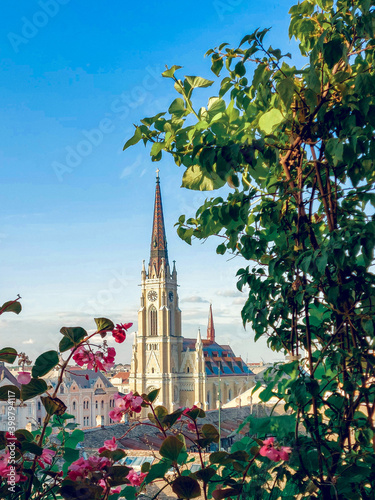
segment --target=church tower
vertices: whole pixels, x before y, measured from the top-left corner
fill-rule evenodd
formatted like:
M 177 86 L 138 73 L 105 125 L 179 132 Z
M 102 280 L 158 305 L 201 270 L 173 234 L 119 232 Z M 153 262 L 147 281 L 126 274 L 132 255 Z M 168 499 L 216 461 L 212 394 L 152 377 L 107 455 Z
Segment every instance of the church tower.
M 159 174 L 157 170 L 154 210 L 151 241 L 150 257 L 147 269 L 144 260 L 141 275 L 141 289 L 140 308 L 138 312 L 138 331 L 135 335 L 129 382 L 130 389 L 139 393 L 147 393 L 156 388 L 160 388 L 158 403 L 167 407 L 168 411 L 173 411 L 179 404 L 179 391 L 177 379 L 181 362 L 181 355 L 183 347 L 183 339 L 181 335 L 181 313 L 178 302 L 177 283 L 177 273 L 174 260 L 172 272 L 169 262 L 163 212 Z

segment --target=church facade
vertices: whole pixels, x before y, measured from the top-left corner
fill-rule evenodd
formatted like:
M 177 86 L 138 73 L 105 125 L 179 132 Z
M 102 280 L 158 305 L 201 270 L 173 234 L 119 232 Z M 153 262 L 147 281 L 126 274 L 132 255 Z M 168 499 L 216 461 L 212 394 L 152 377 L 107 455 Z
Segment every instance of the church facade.
M 204 409 L 216 409 L 219 403 L 226 403 L 254 385 L 254 376 L 242 359 L 235 356 L 229 345 L 220 345 L 216 342 L 212 310 L 210 305 L 207 338 L 203 339 L 199 330 L 196 339 L 182 337 L 181 314 L 179 303 L 176 265 L 174 260 L 171 270 L 168 254 L 159 177 L 157 175 L 150 256 L 147 270 L 144 261 L 141 273 L 141 302 L 138 314 L 138 331 L 135 335 L 132 353 L 131 367 L 129 379 L 129 390 L 140 393 L 147 393 L 156 388 L 161 388 L 157 402 L 172 411 L 180 407 L 196 405 Z

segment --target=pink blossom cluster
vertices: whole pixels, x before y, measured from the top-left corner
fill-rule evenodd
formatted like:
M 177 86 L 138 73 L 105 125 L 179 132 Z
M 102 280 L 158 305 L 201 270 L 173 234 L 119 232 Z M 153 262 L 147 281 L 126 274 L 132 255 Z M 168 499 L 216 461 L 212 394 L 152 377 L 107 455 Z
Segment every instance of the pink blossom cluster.
M 26 481 L 27 477 L 23 475 L 18 471 L 14 465 L 10 465 L 10 452 L 7 447 L 0 455 L 0 477 L 8 479 L 8 483 L 14 482 L 15 483 Z
M 126 477 L 129 481 L 131 485 L 137 487 L 141 485 L 144 479 L 147 475 L 148 474 L 140 472 L 139 474 L 132 469 L 131 469 L 127 476 Z
M 126 337 L 126 333 L 129 328 L 134 324 L 132 323 L 127 323 L 123 324 L 116 324 L 115 328 L 112 331 L 112 335 L 115 340 L 117 343 L 121 343 L 125 341 Z
M 273 461 L 277 462 L 281 460 L 287 461 L 291 452 L 291 448 L 282 446 L 277 448 L 274 446 L 275 438 L 271 437 L 263 440 L 263 445 L 260 449 L 259 453 L 260 455 L 268 458 Z
M 81 480 L 85 479 L 90 473 L 100 471 L 106 466 L 112 465 L 112 461 L 105 457 L 100 457 L 92 456 L 85 459 L 81 457 L 76 461 L 71 464 L 68 468 L 68 475 L 70 479 L 74 481 Z
M 187 424 L 188 431 L 189 430 L 193 432 L 196 431 L 195 421 L 188 415 L 190 412 L 196 409 L 199 409 L 199 407 L 195 405 L 194 405 L 190 408 L 188 408 L 188 407 L 183 410 L 182 415 L 187 417 L 190 419 Z M 179 419 L 181 418 L 180 416 Z
M 122 416 L 126 413 L 130 412 L 141 413 L 141 404 L 143 403 L 143 399 L 141 396 L 133 395 L 133 392 L 131 392 L 124 396 L 117 394 L 114 396 L 115 402 L 115 409 L 109 412 L 109 417 L 114 421 L 120 422 L 122 420 Z
M 37 461 L 41 468 L 45 469 L 45 465 L 52 465 L 53 459 L 53 458 L 56 454 L 57 453 L 53 450 L 49 449 L 43 449 L 42 454 L 40 457 L 38 457 Z
M 115 349 L 111 347 L 107 348 L 106 352 L 99 350 L 94 353 L 89 346 L 79 346 L 75 351 L 73 355 L 73 360 L 81 367 L 87 364 L 87 369 L 94 369 L 96 373 L 99 370 L 103 371 L 107 371 L 111 369 L 114 365 L 115 357 L 116 353 Z

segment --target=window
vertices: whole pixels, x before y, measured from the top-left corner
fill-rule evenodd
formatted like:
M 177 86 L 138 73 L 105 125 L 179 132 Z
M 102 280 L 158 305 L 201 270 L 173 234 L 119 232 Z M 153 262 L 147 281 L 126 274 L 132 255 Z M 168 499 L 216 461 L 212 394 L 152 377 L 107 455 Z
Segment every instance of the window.
M 187 371 L 186 369 L 187 373 L 190 373 L 190 367 L 187 367 Z
M 64 387 L 62 384 L 60 387 L 60 393 L 63 394 L 64 392 Z
M 156 306 L 151 306 L 150 309 L 150 316 L 149 314 L 150 320 L 150 335 L 152 336 L 156 336 L 157 334 L 157 311 L 155 307 Z
M 96 409 L 98 409 L 98 401 L 96 401 L 95 404 Z
M 153 372 L 155 371 L 153 367 L 151 370 L 151 373 L 155 373 Z
M 210 402 L 211 397 L 210 392 L 209 390 L 207 393 L 207 405 L 208 409 L 209 409 L 211 405 L 211 400 Z
M 103 410 L 104 406 L 104 402 L 102 399 L 101 403 L 101 407 Z
M 37 404 L 38 410 L 41 410 L 41 403 L 42 402 L 38 401 L 38 406 Z
M 228 394 L 228 399 L 229 401 L 232 400 L 232 391 L 230 388 Z
M 73 410 L 76 410 L 76 403 L 74 400 L 73 405 Z

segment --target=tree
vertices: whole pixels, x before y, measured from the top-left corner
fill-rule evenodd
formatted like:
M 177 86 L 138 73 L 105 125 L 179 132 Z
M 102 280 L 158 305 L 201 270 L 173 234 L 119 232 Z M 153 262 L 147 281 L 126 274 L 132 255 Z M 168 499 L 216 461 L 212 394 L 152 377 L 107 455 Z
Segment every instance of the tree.
M 289 36 L 295 38 L 307 63 L 302 69 L 288 63 L 289 55 L 265 45 L 266 28 L 245 36 L 237 49 L 224 44 L 207 52 L 212 61 L 211 70 L 217 79 L 224 72 L 218 95 L 209 98 L 207 108 L 195 109 L 193 99 L 196 89 L 209 87 L 215 82 L 197 76 L 175 77 L 179 65 L 166 70 L 162 75 L 172 80 L 179 95 L 164 113 L 143 119 L 123 149 L 140 142 L 151 143 L 151 161 L 160 161 L 164 152 L 172 154 L 176 165 L 185 167 L 181 185 L 187 189 L 214 190 L 229 184 L 231 190 L 228 197 L 208 198 L 192 217 L 181 216 L 177 225 L 178 235 L 189 244 L 193 238 L 204 239 L 215 234 L 225 238 L 216 249 L 219 254 L 229 252 L 243 257 L 250 264 L 238 270 L 238 289 L 247 291 L 248 299 L 242 311 L 243 323 L 252 325 L 256 339 L 266 335 L 270 349 L 288 354 L 289 362 L 279 366 L 276 378 L 260 396 L 265 401 L 275 395 L 282 399 L 294 422 L 294 451 L 289 468 L 276 476 L 272 499 L 282 495 L 282 484 L 295 485 L 295 493 L 327 499 L 370 499 L 375 485 L 374 434 L 375 403 L 374 358 L 375 281 L 371 268 L 375 240 L 374 143 L 375 112 L 374 35 L 375 19 L 374 4 L 367 0 L 306 0 L 290 8 Z

